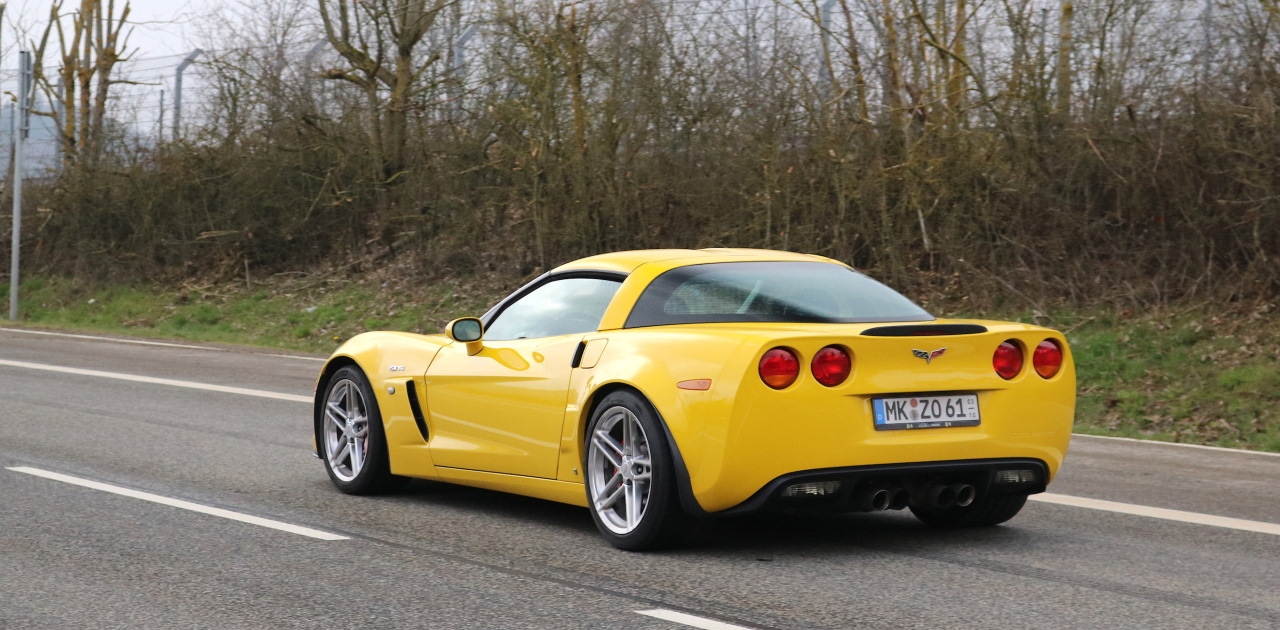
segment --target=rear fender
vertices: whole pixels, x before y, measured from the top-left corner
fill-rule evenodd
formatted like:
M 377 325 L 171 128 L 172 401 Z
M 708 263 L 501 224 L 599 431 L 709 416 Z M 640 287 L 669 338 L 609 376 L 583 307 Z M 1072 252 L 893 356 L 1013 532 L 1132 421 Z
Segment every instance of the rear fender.
M 578 368 L 573 377 L 563 436 L 561 470 L 563 480 L 582 482 L 582 477 L 575 472 L 583 463 L 587 426 L 598 403 L 607 394 L 620 388 L 630 389 L 645 397 L 655 410 L 666 431 L 666 438 L 675 460 L 682 503 L 687 512 L 698 514 L 705 513 L 690 489 L 704 455 L 718 453 L 710 444 L 723 444 L 726 438 L 734 397 L 744 370 L 727 367 L 749 360 L 750 348 L 742 335 L 727 335 L 720 337 L 674 332 L 647 331 L 643 333 L 611 335 L 600 359 L 593 368 Z M 698 390 L 680 388 L 679 383 L 696 380 L 711 380 L 710 389 Z

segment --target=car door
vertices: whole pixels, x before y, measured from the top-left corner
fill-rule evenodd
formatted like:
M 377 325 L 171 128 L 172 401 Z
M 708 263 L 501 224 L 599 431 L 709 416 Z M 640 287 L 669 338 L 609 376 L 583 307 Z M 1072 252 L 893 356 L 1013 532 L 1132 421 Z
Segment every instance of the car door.
M 597 277 L 558 277 L 531 288 L 503 307 L 490 322 L 483 339 L 483 348 L 473 356 L 468 354 L 465 344 L 456 343 L 442 348 L 426 373 L 427 406 L 432 426 L 431 455 L 436 466 L 546 478 L 556 477 L 560 438 L 574 357 L 585 334 L 596 331 L 607 306 L 620 285 L 620 280 Z

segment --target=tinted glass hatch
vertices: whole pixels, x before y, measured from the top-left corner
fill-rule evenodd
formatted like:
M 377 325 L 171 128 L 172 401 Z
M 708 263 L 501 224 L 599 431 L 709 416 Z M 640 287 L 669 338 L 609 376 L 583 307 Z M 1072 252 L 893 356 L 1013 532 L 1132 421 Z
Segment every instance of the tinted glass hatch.
M 673 269 L 657 277 L 642 293 L 625 324 L 625 328 L 692 323 L 772 322 L 791 323 L 859 323 L 931 321 L 934 317 L 897 292 L 866 276 L 841 265 L 819 262 L 732 262 L 692 265 Z

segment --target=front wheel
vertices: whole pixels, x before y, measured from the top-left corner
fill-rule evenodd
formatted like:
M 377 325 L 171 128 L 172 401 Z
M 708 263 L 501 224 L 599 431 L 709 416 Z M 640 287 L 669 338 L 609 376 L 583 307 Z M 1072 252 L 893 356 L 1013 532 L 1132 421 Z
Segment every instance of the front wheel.
M 938 508 L 911 504 L 910 509 L 919 520 L 931 526 L 943 528 L 959 528 L 992 526 L 1008 521 L 1020 511 L 1027 501 L 1027 495 L 1005 495 L 999 496 L 986 495 L 978 497 L 968 506 L 953 506 L 946 508 Z
M 677 496 L 673 458 L 667 445 L 664 430 L 650 404 L 640 396 L 626 390 L 608 394 L 600 403 L 593 414 L 586 437 L 585 473 L 587 498 L 593 519 L 604 538 L 616 547 L 627 550 L 649 549 L 676 543 L 700 529 L 698 521 L 684 512 Z
M 367 378 L 360 369 L 354 366 L 346 366 L 337 371 L 330 380 L 326 389 L 318 436 L 326 469 L 334 485 L 344 493 L 357 495 L 370 494 L 392 489 L 403 484 L 408 479 L 390 474 L 386 441 L 378 404 Z

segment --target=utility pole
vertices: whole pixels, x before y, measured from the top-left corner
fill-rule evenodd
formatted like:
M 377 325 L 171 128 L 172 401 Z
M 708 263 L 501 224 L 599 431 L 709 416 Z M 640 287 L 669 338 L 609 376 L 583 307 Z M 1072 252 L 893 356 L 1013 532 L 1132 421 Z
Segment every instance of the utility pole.
M 319 54 L 329 46 L 328 40 L 323 39 L 316 42 L 308 51 L 305 55 L 303 65 L 311 77 L 315 74 L 311 71 L 314 66 L 315 60 Z
M 187 55 L 177 67 L 175 73 L 174 97 L 173 138 L 176 143 L 180 138 L 181 130 L 183 74 L 186 69 L 203 51 L 197 48 Z
M 306 91 L 306 95 L 309 100 L 318 98 L 314 86 L 320 75 L 316 68 L 316 60 L 320 53 L 330 46 L 326 38 L 315 42 L 305 55 L 303 62 L 303 67 L 305 72 L 304 79 L 307 87 Z
M 831 62 L 830 39 L 831 28 L 830 26 L 832 9 L 837 0 L 825 0 L 820 9 L 820 23 L 822 46 L 822 53 L 820 63 L 822 74 L 826 80 L 823 90 L 824 101 L 830 100 L 835 81 L 834 73 Z
M 758 59 L 755 12 L 752 6 L 752 0 L 743 0 L 743 4 L 746 22 L 746 34 L 748 73 L 749 81 L 753 89 L 757 87 L 758 71 Z
M 1040 13 L 1041 13 L 1039 33 L 1039 48 L 1042 54 L 1046 49 L 1046 42 L 1049 7 L 1042 7 Z
M 1213 16 L 1214 0 L 1205 0 L 1203 16 L 1204 28 L 1204 43 L 1202 53 L 1202 62 L 1201 81 L 1206 82 L 1209 80 L 1213 46 L 1213 41 L 1214 23 Z
M 157 120 L 157 142 L 163 142 L 164 131 L 163 126 L 165 111 L 165 91 L 162 87 L 159 93 L 159 112 Z M 163 85 L 162 79 L 160 84 Z
M 1074 0 L 1064 0 L 1061 5 L 1061 12 L 1059 22 L 1057 66 L 1056 76 L 1057 88 L 1057 101 L 1056 114 L 1060 122 L 1065 124 L 1070 122 L 1073 97 L 1073 57 L 1074 43 L 1073 34 Z
M 23 170 L 23 146 L 29 130 L 29 114 L 31 107 L 31 91 L 33 80 L 32 54 L 28 51 L 20 51 L 19 56 L 18 98 L 14 137 L 12 251 L 11 256 L 9 320 L 18 320 L 20 265 L 21 222 Z
M 454 80 L 451 84 L 450 89 L 453 93 L 450 99 L 452 103 L 452 116 L 454 120 L 460 119 L 462 106 L 461 100 L 463 91 L 462 87 L 466 79 L 466 48 L 468 41 L 477 33 L 477 27 L 473 23 L 460 33 L 453 42 L 451 71 Z

